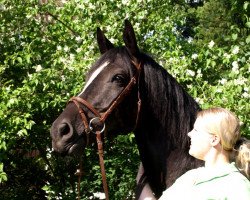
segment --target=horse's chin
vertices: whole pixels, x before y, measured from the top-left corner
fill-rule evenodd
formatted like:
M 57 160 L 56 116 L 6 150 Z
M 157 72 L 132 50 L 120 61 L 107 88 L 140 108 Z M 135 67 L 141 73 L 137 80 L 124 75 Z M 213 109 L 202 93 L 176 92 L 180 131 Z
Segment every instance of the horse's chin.
M 60 142 L 59 144 L 54 142 L 52 142 L 52 146 L 54 150 L 53 152 L 56 154 L 63 156 L 63 157 L 68 156 L 81 156 L 83 154 L 86 144 L 86 143 L 83 138 L 79 138 L 76 142 L 66 145 L 64 144 L 63 146 Z
M 68 155 L 73 156 L 81 156 L 79 155 L 83 154 L 84 149 L 84 145 L 74 144 L 69 148 L 69 149 L 67 153 Z

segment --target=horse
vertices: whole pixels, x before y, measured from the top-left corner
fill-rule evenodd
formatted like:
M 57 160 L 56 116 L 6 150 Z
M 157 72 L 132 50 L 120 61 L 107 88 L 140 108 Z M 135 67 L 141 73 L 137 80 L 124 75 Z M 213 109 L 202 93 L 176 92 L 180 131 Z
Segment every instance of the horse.
M 122 134 L 134 133 L 137 146 L 139 152 L 140 160 L 144 168 L 145 180 L 150 186 L 156 197 L 159 197 L 165 189 L 172 185 L 177 178 L 188 170 L 202 165 L 203 163 L 191 157 L 188 153 L 190 142 L 187 134 L 193 127 L 197 112 L 201 109 L 198 104 L 171 75 L 150 56 L 139 49 L 135 35 L 134 29 L 129 21 L 125 19 L 125 24 L 123 32 L 123 39 L 125 46 L 115 47 L 106 37 L 101 29 L 97 27 L 97 40 L 101 56 L 92 66 L 86 77 L 86 83 L 79 95 L 70 99 L 65 109 L 53 123 L 51 128 L 52 146 L 55 151 L 65 155 L 76 154 L 83 151 L 88 143 L 93 143 L 95 139 L 92 129 L 98 129 L 102 138 Z M 140 184 L 136 185 L 139 189 Z

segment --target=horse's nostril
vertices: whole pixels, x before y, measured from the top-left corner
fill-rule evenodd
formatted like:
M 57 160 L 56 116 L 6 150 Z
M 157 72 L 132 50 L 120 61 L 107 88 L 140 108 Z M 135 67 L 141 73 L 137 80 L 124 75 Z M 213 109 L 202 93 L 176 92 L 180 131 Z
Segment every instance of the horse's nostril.
M 61 123 L 58 128 L 58 131 L 60 135 L 65 135 L 69 133 L 70 132 L 70 128 L 68 124 L 66 123 Z

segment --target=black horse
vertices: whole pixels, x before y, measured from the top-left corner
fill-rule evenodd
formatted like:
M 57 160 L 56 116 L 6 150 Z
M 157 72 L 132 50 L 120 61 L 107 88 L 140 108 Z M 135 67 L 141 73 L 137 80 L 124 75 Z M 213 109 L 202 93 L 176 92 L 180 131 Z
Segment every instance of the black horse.
M 104 35 L 100 29 L 97 30 L 97 38 L 100 51 L 102 55 L 92 67 L 89 72 L 87 77 L 87 81 L 83 90 L 80 94 L 69 102 L 65 109 L 55 121 L 52 126 L 51 130 L 52 144 L 54 150 L 62 154 L 73 154 L 77 152 L 82 152 L 87 144 L 87 141 L 94 142 L 94 134 L 89 134 L 89 129 L 88 124 L 91 119 L 97 116 L 99 119 L 97 126 L 105 121 L 106 128 L 104 133 L 107 137 L 113 135 L 122 134 L 126 134 L 133 131 L 135 136 L 147 180 L 156 196 L 159 197 L 165 189 L 171 185 L 179 176 L 188 170 L 201 165 L 201 163 L 190 156 L 188 153 L 190 143 L 187 134 L 192 128 L 196 117 L 196 113 L 201 109 L 195 101 L 180 85 L 172 76 L 149 56 L 139 50 L 132 25 L 126 19 L 123 35 L 125 46 L 121 47 L 115 47 Z

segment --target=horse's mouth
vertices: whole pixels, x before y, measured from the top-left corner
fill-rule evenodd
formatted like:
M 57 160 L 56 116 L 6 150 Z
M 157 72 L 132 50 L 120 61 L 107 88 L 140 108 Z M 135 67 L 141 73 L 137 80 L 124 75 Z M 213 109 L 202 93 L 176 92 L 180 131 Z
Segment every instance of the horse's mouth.
M 82 153 L 81 149 L 79 144 L 72 144 L 74 145 L 70 146 L 66 152 L 67 152 L 67 155 L 74 155 Z
M 85 148 L 86 144 L 86 142 L 82 136 L 82 135 L 78 137 L 73 141 L 65 144 L 63 144 L 60 142 L 52 142 L 52 146 L 54 151 L 55 152 L 59 154 L 64 157 L 65 156 L 77 156 L 82 154 Z

